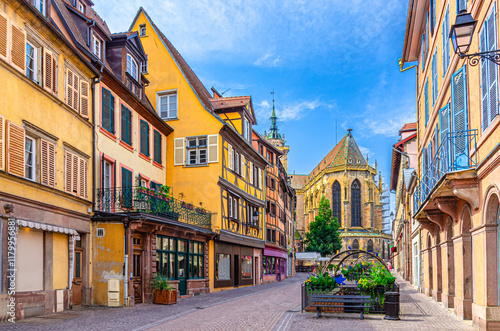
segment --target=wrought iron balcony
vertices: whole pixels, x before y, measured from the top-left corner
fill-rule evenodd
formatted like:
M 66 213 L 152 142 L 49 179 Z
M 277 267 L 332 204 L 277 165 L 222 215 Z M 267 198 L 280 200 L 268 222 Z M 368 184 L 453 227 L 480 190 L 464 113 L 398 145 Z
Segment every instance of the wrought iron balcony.
M 139 187 L 113 187 L 115 188 L 97 189 L 97 196 L 96 209 L 103 212 L 117 213 L 132 212 L 138 212 L 149 213 L 164 217 L 189 224 L 206 228 L 211 228 L 211 213 L 200 207 L 196 207 L 191 204 L 183 202 L 156 191 L 147 188 Z
M 414 195 L 414 213 L 416 214 L 440 180 L 448 173 L 461 171 L 476 168 L 477 164 L 477 149 L 476 142 L 477 130 L 466 130 L 448 133 L 443 138 L 439 147 L 434 155 L 432 160 L 429 160 L 427 167 L 424 163 L 424 173 L 417 186 Z

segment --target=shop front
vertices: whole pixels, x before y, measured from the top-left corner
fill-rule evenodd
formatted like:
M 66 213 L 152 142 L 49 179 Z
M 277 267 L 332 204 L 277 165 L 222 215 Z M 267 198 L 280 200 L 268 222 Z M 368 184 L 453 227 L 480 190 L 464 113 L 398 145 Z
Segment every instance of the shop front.
M 266 246 L 263 252 L 262 271 L 263 279 L 263 283 L 268 283 L 282 280 L 286 278 L 287 262 L 287 252 L 274 248 Z

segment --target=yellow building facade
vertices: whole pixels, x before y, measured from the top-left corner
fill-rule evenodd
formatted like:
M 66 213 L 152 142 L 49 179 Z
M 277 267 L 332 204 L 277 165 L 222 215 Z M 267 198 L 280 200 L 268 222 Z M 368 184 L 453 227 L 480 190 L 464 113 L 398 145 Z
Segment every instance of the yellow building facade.
M 91 276 L 89 266 L 91 261 L 90 218 L 92 210 L 92 168 L 93 156 L 91 89 L 92 81 L 100 75 L 52 25 L 49 20 L 51 8 L 37 7 L 18 1 L 1 1 L 0 6 L 0 79 L 6 84 L 0 98 L 0 194 L 2 238 L 1 285 L 0 297 L 2 302 L 1 315 L 18 319 L 67 309 L 71 306 L 90 303 Z M 76 86 L 69 84 L 68 71 L 76 73 L 79 79 Z M 6 299 L 15 301 L 15 310 L 8 307 Z
M 204 278 L 210 291 L 214 291 L 237 285 L 252 285 L 260 282 L 261 250 L 264 246 L 264 220 L 265 192 L 262 186 L 263 170 L 267 162 L 251 145 L 251 126 L 256 123 L 250 97 L 224 98 L 214 90 L 213 95 L 208 92 L 179 53 L 141 7 L 129 30 L 138 32 L 145 51 L 148 55 L 148 68 L 154 75 L 145 75 L 150 82 L 146 94 L 155 107 L 157 114 L 173 128 L 174 132 L 167 137 L 166 151 L 167 159 L 166 171 L 167 183 L 173 190 L 173 195 L 186 203 L 205 208 L 211 212 L 211 228 L 214 240 L 209 242 Z M 168 276 L 173 280 L 179 279 L 179 274 Z
M 480 329 L 497 328 L 500 324 L 499 313 L 499 257 L 498 253 L 499 193 L 500 174 L 499 163 L 500 118 L 498 114 L 498 65 L 488 60 L 470 61 L 455 54 L 449 36 L 451 27 L 460 11 L 470 13 L 477 22 L 468 54 L 498 49 L 498 23 L 499 5 L 497 1 L 410 1 L 403 52 L 403 63 L 417 61 L 417 81 L 419 182 L 413 195 L 413 216 L 420 224 L 422 231 L 423 291 L 455 312 L 460 318 L 471 319 Z

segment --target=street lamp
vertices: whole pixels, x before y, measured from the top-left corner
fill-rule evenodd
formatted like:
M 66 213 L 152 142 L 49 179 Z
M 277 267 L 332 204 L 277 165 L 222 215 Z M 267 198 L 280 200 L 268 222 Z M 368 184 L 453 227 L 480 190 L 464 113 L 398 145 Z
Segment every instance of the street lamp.
M 473 19 L 472 15 L 464 10 L 457 15 L 455 23 L 450 30 L 449 37 L 452 41 L 455 52 L 457 54 L 462 58 L 467 58 L 471 66 L 476 66 L 481 59 L 486 59 L 500 65 L 500 57 L 499 50 L 489 51 L 471 54 L 466 54 L 469 49 L 477 22 L 477 21 Z
M 254 224 L 255 225 L 257 225 L 259 220 L 259 212 L 256 210 L 255 210 L 252 216 Z

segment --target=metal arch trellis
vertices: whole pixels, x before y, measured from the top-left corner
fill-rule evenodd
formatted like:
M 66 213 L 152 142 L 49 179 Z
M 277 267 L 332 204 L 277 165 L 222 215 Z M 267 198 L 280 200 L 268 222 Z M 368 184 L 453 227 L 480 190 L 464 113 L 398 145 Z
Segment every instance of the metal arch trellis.
M 375 254 L 371 252 L 366 251 L 359 249 L 349 249 L 351 250 L 346 250 L 338 253 L 331 258 L 330 259 L 326 265 L 322 268 L 322 273 L 328 272 L 328 268 L 331 263 L 337 258 L 343 255 L 347 255 L 346 256 L 342 258 L 338 264 L 339 267 L 347 258 L 359 253 L 368 255 L 376 259 L 389 271 L 390 271 L 385 262 L 379 257 Z

